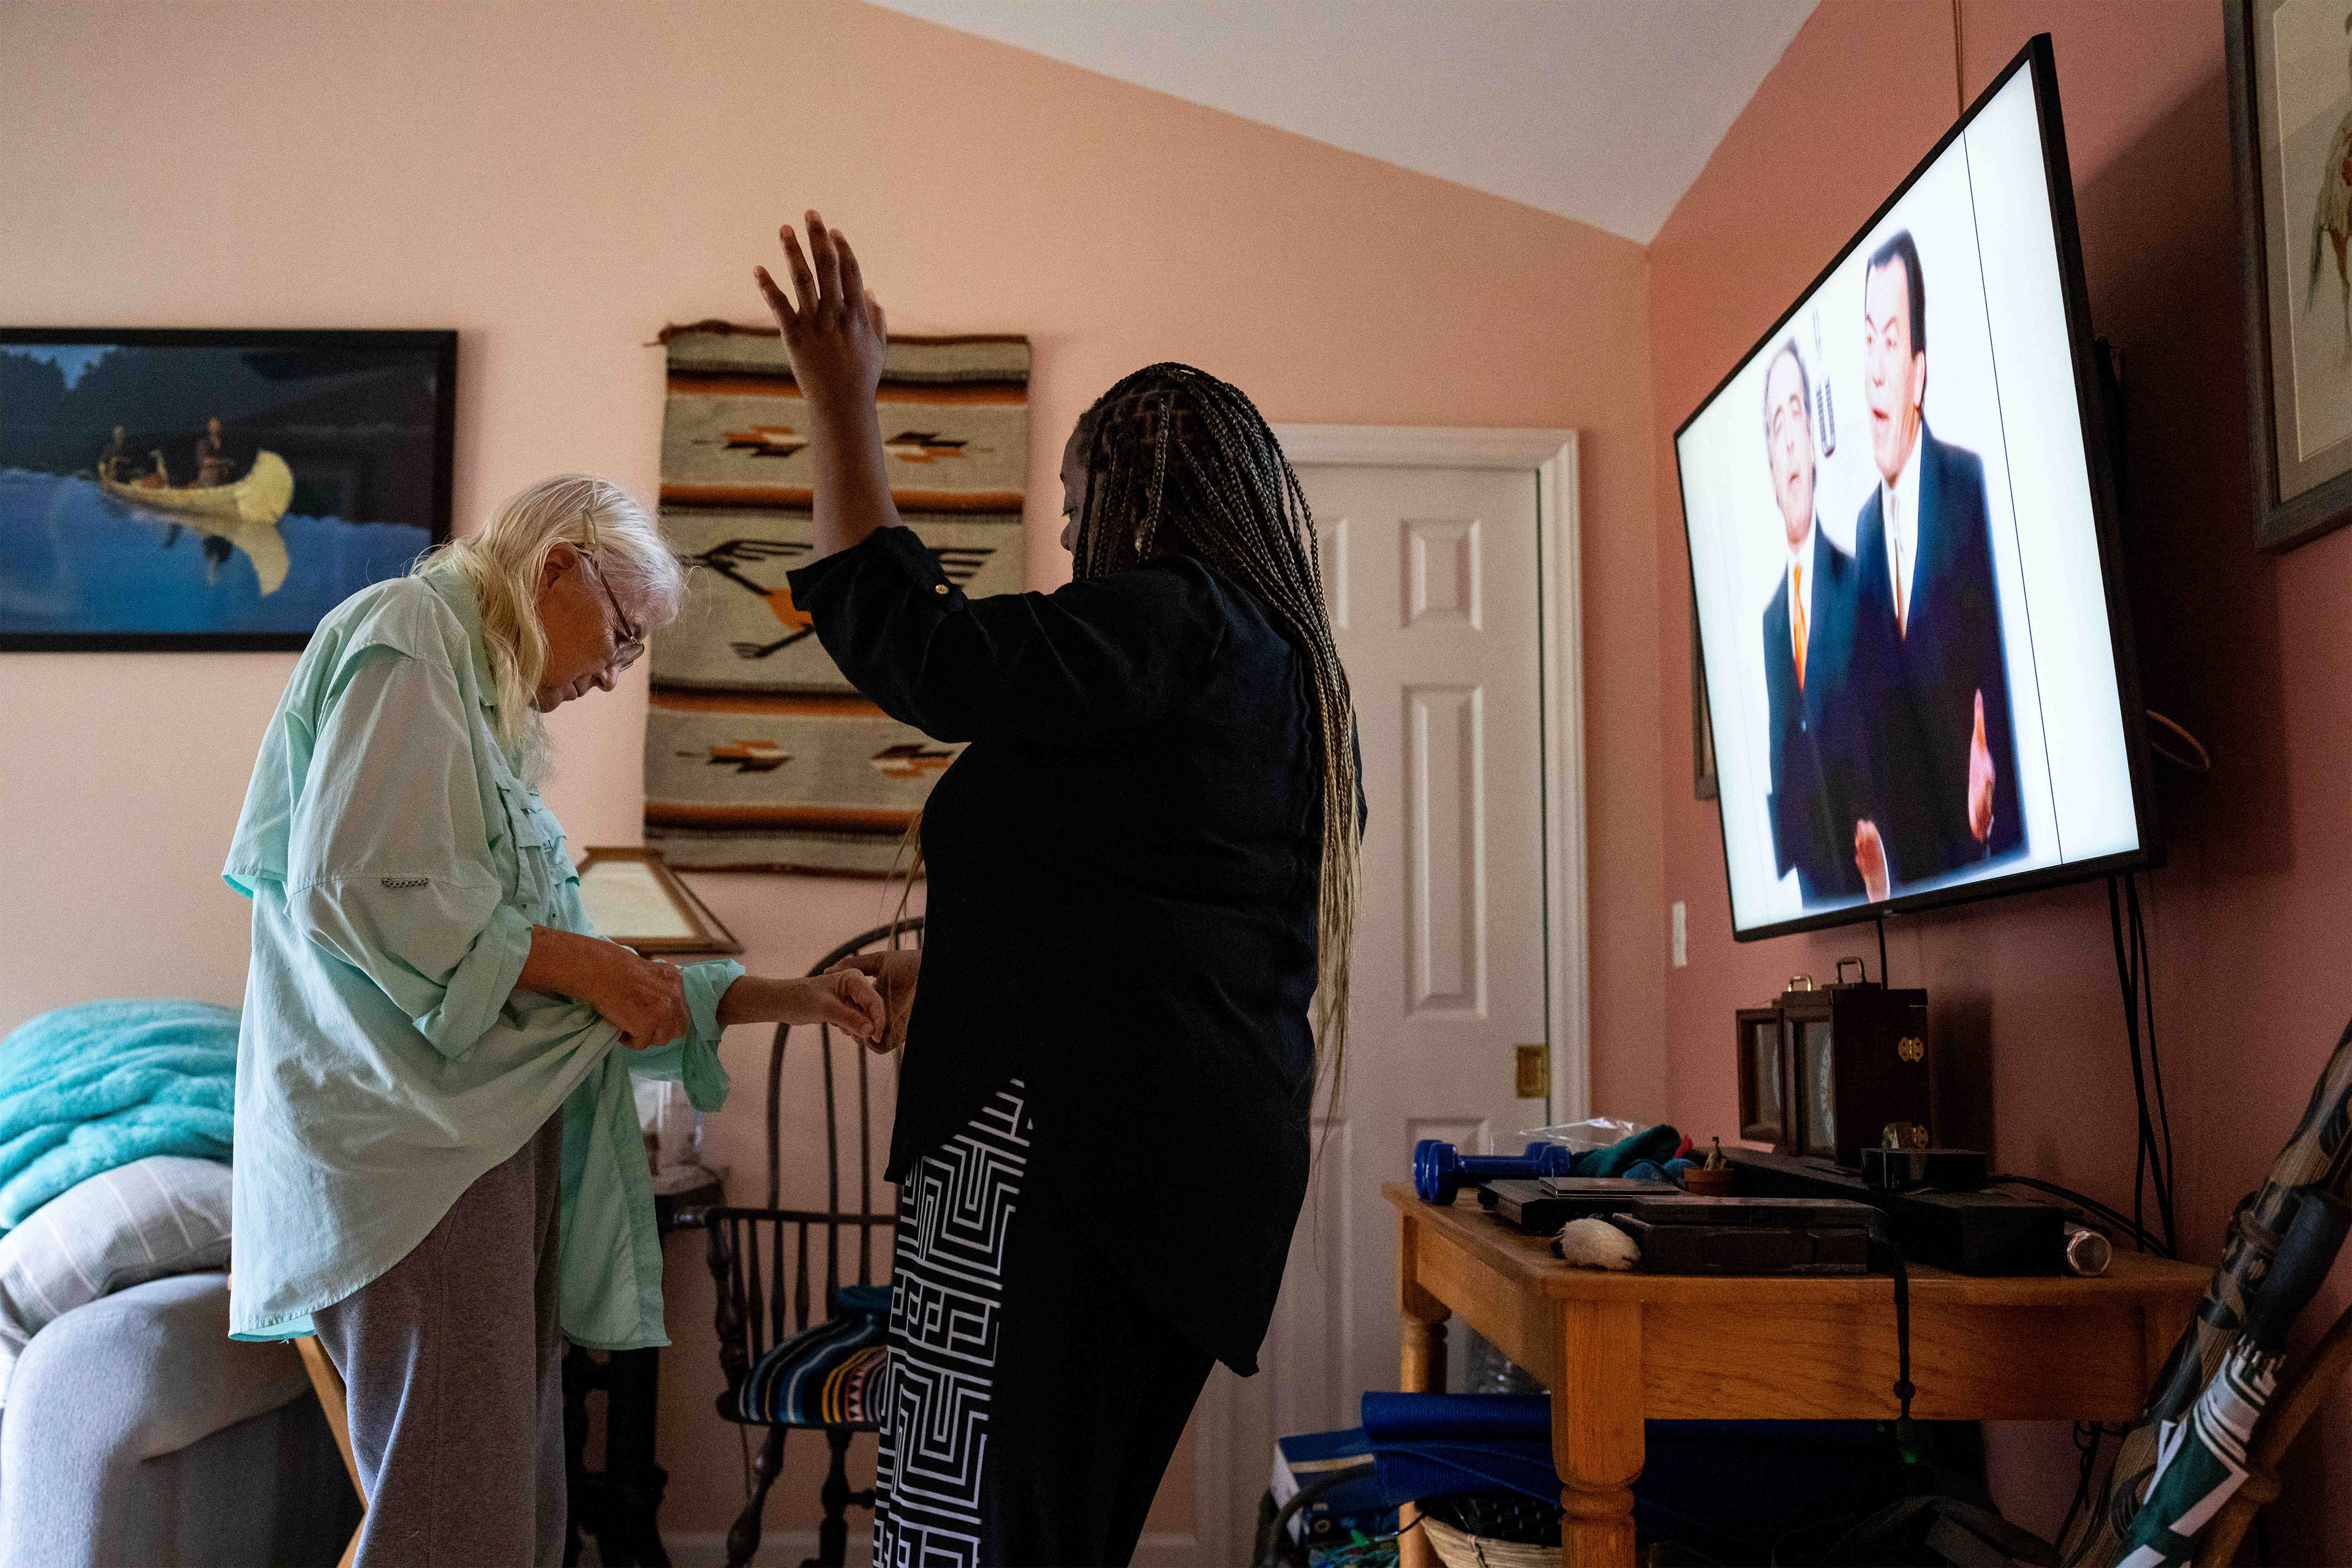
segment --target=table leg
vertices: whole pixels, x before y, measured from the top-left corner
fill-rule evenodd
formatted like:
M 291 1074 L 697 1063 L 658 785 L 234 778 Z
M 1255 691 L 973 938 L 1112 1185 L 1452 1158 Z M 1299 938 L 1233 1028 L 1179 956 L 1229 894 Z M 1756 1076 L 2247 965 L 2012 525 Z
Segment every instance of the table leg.
M 606 1568 L 669 1568 L 670 1562 L 658 1532 L 657 1517 L 667 1477 L 655 1458 L 656 1416 L 658 1402 L 658 1349 L 605 1352 L 602 1362 L 574 1345 L 563 1361 L 564 1425 L 568 1502 L 566 1564 L 577 1563 L 583 1538 L 593 1538 Z M 600 1388 L 605 1394 L 606 1463 L 601 1471 L 587 1468 L 588 1394 Z
M 1638 1304 L 1566 1301 L 1559 1304 L 1560 1377 L 1551 1394 L 1555 1468 L 1563 1483 L 1562 1562 L 1566 1568 L 1630 1568 L 1635 1560 L 1632 1483 L 1639 1477 L 1644 1461 L 1641 1310 Z
M 1412 1215 L 1401 1215 L 1400 1281 L 1401 1342 L 1400 1390 L 1410 1393 L 1444 1393 L 1447 1384 L 1446 1326 L 1451 1309 L 1421 1287 L 1417 1276 L 1418 1226 Z M 1400 1568 L 1443 1568 L 1435 1552 L 1423 1531 L 1406 1528 L 1400 1543 Z M 1417 1516 L 1417 1510 L 1408 1503 L 1401 1510 L 1401 1527 L 1409 1527 Z
M 604 1477 L 619 1527 L 636 1568 L 671 1568 L 658 1529 L 657 1517 L 666 1489 L 667 1474 L 656 1460 L 656 1431 L 658 1394 L 659 1349 L 647 1348 L 607 1352 L 606 1456 Z

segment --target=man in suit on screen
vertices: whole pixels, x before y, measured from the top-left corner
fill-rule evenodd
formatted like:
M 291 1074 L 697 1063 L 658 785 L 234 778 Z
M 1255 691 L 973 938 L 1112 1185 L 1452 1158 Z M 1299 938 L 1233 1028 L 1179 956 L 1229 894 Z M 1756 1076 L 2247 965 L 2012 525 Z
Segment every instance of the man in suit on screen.
M 1808 376 L 1793 341 L 1784 342 L 1767 368 L 1763 414 L 1771 481 L 1787 555 L 1779 582 L 1762 614 L 1763 652 L 1769 700 L 1771 793 L 1769 807 L 1779 876 L 1796 871 L 1806 905 L 1860 897 L 1865 890 L 1854 856 L 1843 690 L 1854 616 L 1854 562 L 1820 529 L 1814 494 L 1815 465 Z
M 1936 438 L 1923 419 L 1927 367 L 1924 277 L 1916 243 L 1907 230 L 1896 233 L 1869 258 L 1864 278 L 1864 386 L 1878 484 L 1860 510 L 1855 539 L 1857 596 L 1855 712 L 1869 715 L 1876 744 L 1853 850 L 1867 889 L 1874 898 L 2020 851 L 2025 843 L 1982 459 Z

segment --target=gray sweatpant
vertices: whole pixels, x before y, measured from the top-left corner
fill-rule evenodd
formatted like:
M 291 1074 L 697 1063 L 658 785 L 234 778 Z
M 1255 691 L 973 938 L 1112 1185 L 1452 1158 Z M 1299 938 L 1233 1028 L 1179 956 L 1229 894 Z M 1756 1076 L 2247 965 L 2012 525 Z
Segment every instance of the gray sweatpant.
M 345 1382 L 352 1444 L 369 1504 L 358 1560 L 361 1568 L 452 1568 L 527 1564 L 560 1568 L 566 1525 L 557 1237 L 562 1148 L 561 1113 L 513 1156 L 473 1182 L 427 1237 L 390 1270 L 341 1302 L 312 1314 L 320 1342 Z

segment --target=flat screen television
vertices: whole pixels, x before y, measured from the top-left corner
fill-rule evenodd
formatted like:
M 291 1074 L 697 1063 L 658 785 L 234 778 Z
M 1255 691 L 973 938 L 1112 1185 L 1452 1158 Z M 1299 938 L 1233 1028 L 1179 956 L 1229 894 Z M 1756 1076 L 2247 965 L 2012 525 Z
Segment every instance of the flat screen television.
M 1675 440 L 1735 936 L 1748 940 L 2112 873 L 2150 859 L 2140 705 L 2053 58 L 2047 36 L 2034 38 L 1679 429 Z

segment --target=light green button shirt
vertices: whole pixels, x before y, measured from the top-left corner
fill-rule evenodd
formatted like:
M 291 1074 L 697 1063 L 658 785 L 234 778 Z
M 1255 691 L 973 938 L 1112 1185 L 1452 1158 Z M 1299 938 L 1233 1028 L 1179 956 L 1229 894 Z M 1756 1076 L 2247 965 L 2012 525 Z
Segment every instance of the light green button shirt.
M 590 1005 L 514 988 L 537 924 L 593 935 L 558 824 L 495 738 L 496 689 L 472 589 L 446 563 L 362 591 L 317 627 L 267 731 L 224 877 L 252 901 L 252 952 L 236 1082 L 232 1338 L 272 1341 L 312 1332 L 310 1313 L 344 1299 L 408 1255 L 477 1178 L 511 1156 L 559 1110 L 563 1120 L 561 1326 L 576 1344 L 615 1349 L 666 1344 L 652 1187 L 629 1075 L 683 1080 L 693 1105 L 714 1111 L 727 1098 L 715 1009 L 742 966 L 719 961 L 685 969 L 692 1033 L 664 1047 L 633 1053 Z

